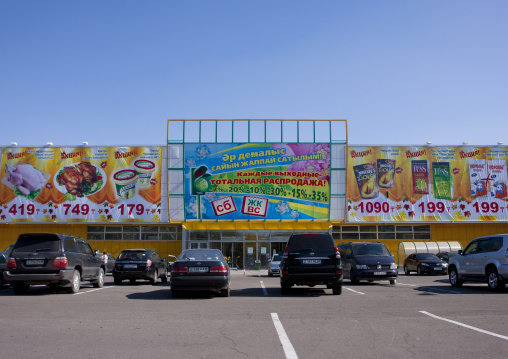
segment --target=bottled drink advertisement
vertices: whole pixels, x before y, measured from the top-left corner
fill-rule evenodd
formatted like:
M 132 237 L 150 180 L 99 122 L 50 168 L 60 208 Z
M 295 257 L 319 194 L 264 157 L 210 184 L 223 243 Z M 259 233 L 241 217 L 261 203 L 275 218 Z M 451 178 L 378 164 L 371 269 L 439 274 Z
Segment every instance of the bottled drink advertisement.
M 507 191 L 508 177 L 507 168 L 508 148 L 500 146 L 466 146 L 460 147 L 438 146 L 349 146 L 347 156 L 347 222 L 424 222 L 447 221 L 508 221 L 508 195 Z

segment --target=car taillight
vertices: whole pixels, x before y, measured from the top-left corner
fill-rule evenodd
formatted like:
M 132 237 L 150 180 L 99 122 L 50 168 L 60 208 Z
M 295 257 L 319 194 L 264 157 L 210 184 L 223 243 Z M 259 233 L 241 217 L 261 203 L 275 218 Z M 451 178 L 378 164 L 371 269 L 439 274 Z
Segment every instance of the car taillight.
M 146 263 L 146 267 L 150 267 L 152 265 L 152 261 L 151 260 L 147 260 Z
M 335 244 L 334 246 L 335 256 L 338 260 L 339 259 L 341 258 L 340 255 L 339 250 L 338 252 L 338 248 Z
M 68 262 L 67 257 L 56 257 L 53 262 L 53 267 L 66 267 L 68 266 Z
M 172 266 L 171 271 L 173 273 L 188 273 L 188 267 L 176 266 Z
M 342 274 L 342 270 L 341 269 L 337 269 L 336 274 Z
M 286 246 L 286 247 L 283 254 L 283 258 L 287 259 L 289 254 L 289 246 Z
M 227 273 L 227 267 L 225 266 L 212 266 L 209 268 L 209 272 L 216 273 Z
M 16 269 L 17 267 L 16 261 L 15 258 L 11 257 L 8 260 L 6 265 L 7 269 Z

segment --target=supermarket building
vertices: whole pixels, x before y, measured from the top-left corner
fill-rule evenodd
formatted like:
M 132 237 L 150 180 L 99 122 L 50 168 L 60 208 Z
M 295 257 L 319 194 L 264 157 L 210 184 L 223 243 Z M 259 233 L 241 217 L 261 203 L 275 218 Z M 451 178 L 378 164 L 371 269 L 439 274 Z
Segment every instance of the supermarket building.
M 283 250 L 290 233 L 331 233 L 337 243 L 348 241 L 378 241 L 385 244 L 401 264 L 409 248 L 430 252 L 456 250 L 478 236 L 508 232 L 506 160 L 508 156 L 508 148 L 502 146 L 348 145 L 346 120 L 168 120 L 166 145 L 124 146 L 65 146 L 3 147 L 0 167 L 0 251 L 14 242 L 20 233 L 31 232 L 71 233 L 87 239 L 95 249 L 117 255 L 125 248 L 154 248 L 161 256 L 178 255 L 183 248 L 218 248 L 227 257 L 232 267 L 252 269 L 266 267 L 271 254 Z

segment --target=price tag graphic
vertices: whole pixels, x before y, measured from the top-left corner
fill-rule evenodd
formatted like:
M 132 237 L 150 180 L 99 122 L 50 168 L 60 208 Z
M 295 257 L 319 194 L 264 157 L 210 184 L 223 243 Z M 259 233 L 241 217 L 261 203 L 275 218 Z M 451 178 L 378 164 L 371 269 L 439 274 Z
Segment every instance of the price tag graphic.
M 236 212 L 237 210 L 232 196 L 228 196 L 211 202 L 216 216 L 221 216 L 225 215 L 229 213 Z
M 254 197 L 250 196 L 245 196 L 243 201 L 242 208 L 242 213 L 248 215 L 252 215 L 256 216 L 265 217 L 267 213 L 268 202 L 267 198 Z

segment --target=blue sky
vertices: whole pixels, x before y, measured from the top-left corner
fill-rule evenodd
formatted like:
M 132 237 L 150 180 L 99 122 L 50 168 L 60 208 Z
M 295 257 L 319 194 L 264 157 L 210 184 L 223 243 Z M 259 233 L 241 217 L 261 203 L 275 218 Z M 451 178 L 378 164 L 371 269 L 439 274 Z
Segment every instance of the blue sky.
M 504 0 L 475 1 L 463 0 L 399 0 L 327 1 L 272 0 L 102 1 L 0 0 L 0 148 L 14 141 L 21 145 L 39 146 L 51 141 L 56 145 L 80 145 L 83 140 L 92 145 L 122 145 L 165 144 L 167 119 L 348 119 L 349 144 L 423 144 L 430 140 L 437 145 L 460 145 L 464 141 L 478 145 L 507 144 L 508 86 L 508 2 Z

